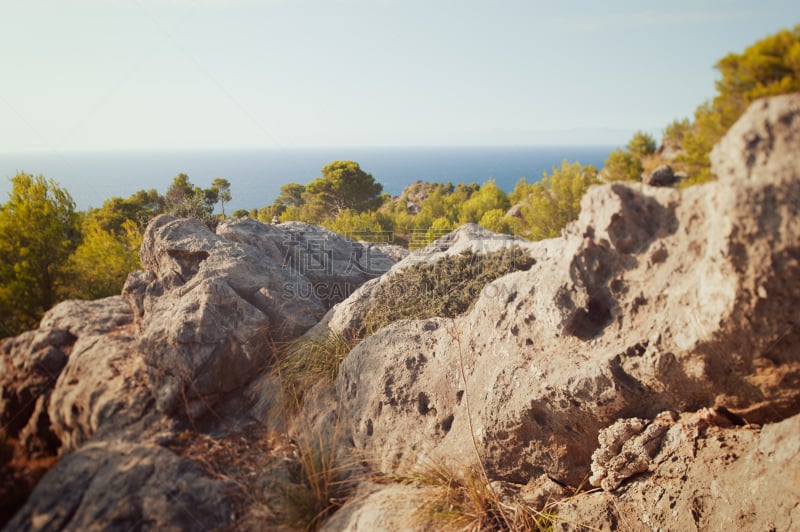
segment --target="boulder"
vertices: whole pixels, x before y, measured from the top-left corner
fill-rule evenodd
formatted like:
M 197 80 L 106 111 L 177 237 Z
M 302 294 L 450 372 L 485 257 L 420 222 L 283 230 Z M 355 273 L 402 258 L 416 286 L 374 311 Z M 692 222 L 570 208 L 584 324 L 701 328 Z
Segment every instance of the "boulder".
M 511 218 L 515 218 L 524 219 L 522 212 L 523 203 L 518 203 L 514 205 L 507 211 L 505 216 Z
M 95 434 L 102 431 L 111 432 L 129 425 L 141 419 L 153 410 L 153 403 L 143 359 L 136 351 L 136 342 L 131 326 L 112 331 L 102 336 L 80 336 L 76 342 L 68 362 L 51 394 L 48 409 L 50 428 L 61 443 L 61 455 L 78 448 Z
M 325 229 L 292 223 L 277 227 L 246 220 L 220 224 L 216 234 L 199 221 L 160 216 L 148 226 L 139 256 L 146 270 L 131 274 L 121 295 L 96 301 L 66 301 L 46 313 L 38 329 L 0 342 L 0 418 L 17 445 L 15 462 L 8 466 L 19 482 L 3 484 L 13 491 L 31 476 L 17 475 L 30 458 L 61 456 L 61 461 L 41 482 L 9 527 L 13 529 L 86 529 L 103 522 L 103 526 L 187 528 L 228 526 L 232 520 L 231 486 L 209 476 L 158 443 L 170 440 L 186 418 L 212 432 L 220 428 L 200 416 L 215 408 L 224 414 L 224 431 L 239 431 L 248 426 L 250 405 L 269 404 L 270 398 L 248 396 L 247 385 L 272 358 L 271 344 L 296 338 L 319 320 L 327 308 L 395 262 L 378 249 L 350 241 Z M 274 394 L 280 391 L 261 388 L 260 392 Z
M 217 234 L 228 240 L 250 245 L 266 253 L 272 261 L 305 277 L 307 286 L 298 285 L 292 294 L 302 297 L 308 292 L 314 293 L 322 302 L 326 309 L 345 299 L 364 282 L 388 271 L 398 259 L 391 256 L 404 253 L 393 246 L 353 241 L 326 228 L 299 222 L 287 222 L 276 225 L 267 225 L 252 219 L 226 221 L 217 228 Z
M 142 361 L 136 352 L 133 334 L 133 312 L 120 296 L 93 301 L 66 301 L 57 305 L 45 314 L 38 329 L 3 341 L 0 356 L 3 401 L 0 405 L 0 415 L 9 428 L 8 435 L 14 439 L 13 455 L 1 458 L 4 480 L 0 486 L 0 519 L 7 520 L 25 500 L 34 482 L 40 478 L 59 456 L 65 456 L 88 440 L 103 433 L 113 432 L 145 417 L 152 408 Z M 51 507 L 58 506 L 58 500 L 48 503 Z
M 675 173 L 670 165 L 660 165 L 650 173 L 645 175 L 643 181 L 645 185 L 661 187 L 668 187 L 676 185 L 680 180 L 680 174 Z
M 208 477 L 190 462 L 157 445 L 112 439 L 89 443 L 64 458 L 40 481 L 25 505 L 6 526 L 4 530 L 70 530 L 79 531 L 97 529 L 128 530 L 136 529 L 171 530 L 212 530 L 231 524 L 233 508 L 228 492 L 231 488 L 219 480 Z
M 470 313 L 459 318 L 396 322 L 361 342 L 342 363 L 337 382 L 343 413 L 356 448 L 374 459 L 377 470 L 390 474 L 433 456 L 466 464 L 480 456 L 491 478 L 521 485 L 544 474 L 559 483 L 577 487 L 588 476 L 600 433 L 621 418 L 653 419 L 662 411 L 691 412 L 706 407 L 721 408 L 751 423 L 777 422 L 800 412 L 800 354 L 794 347 L 800 339 L 800 319 L 795 311 L 800 295 L 800 171 L 797 163 L 798 95 L 773 103 L 755 103 L 717 148 L 713 158 L 720 182 L 684 190 L 620 184 L 592 187 L 583 199 L 580 217 L 561 237 L 533 244 L 530 251 L 537 261 L 530 271 L 511 273 L 486 287 Z M 326 316 L 328 327 L 346 330 L 364 305 L 364 293 L 357 293 Z M 655 450 L 643 440 L 630 447 L 641 467 Z M 608 488 L 619 482 L 609 475 Z
M 143 398 L 132 392 L 135 387 L 133 373 L 122 368 L 136 361 L 129 356 L 134 342 L 130 336 L 133 313 L 120 296 L 92 301 L 66 301 L 57 305 L 45 314 L 38 329 L 0 342 L 0 397 L 0 419 L 11 437 L 19 435 L 29 457 L 54 455 L 67 437 L 66 432 L 77 431 L 83 434 L 78 439 L 87 437 L 117 413 L 121 403 L 135 404 Z M 126 382 L 120 378 L 113 382 L 112 376 L 124 372 L 131 380 Z M 62 414 L 70 418 L 70 423 L 63 423 Z M 103 361 L 108 354 L 108 365 Z
M 394 485 L 382 486 L 364 482 L 360 491 L 350 502 L 336 512 L 324 525 L 321 530 L 331 532 L 355 532 L 361 530 L 396 530 L 420 532 L 437 528 L 435 523 L 428 523 L 418 511 L 432 495 L 427 489 L 406 485 Z
M 686 414 L 673 421 L 644 421 L 646 433 L 655 425 L 662 436 L 655 452 L 647 458 L 638 475 L 630 477 L 620 487 L 615 480 L 618 492 L 603 491 L 583 494 L 559 502 L 557 530 L 574 530 L 574 523 L 589 524 L 597 530 L 756 530 L 792 530 L 800 518 L 800 484 L 797 473 L 800 469 L 800 440 L 796 437 L 800 427 L 800 415 L 760 428 L 756 426 L 735 426 L 708 408 L 699 412 Z M 617 465 L 630 462 L 624 450 L 616 459 Z M 630 420 L 622 420 L 611 427 L 627 425 Z
M 326 230 L 295 223 L 271 226 L 248 220 L 221 223 L 215 234 L 200 222 L 160 216 L 148 226 L 140 254 L 145 270 L 130 275 L 123 296 L 91 302 L 64 302 L 48 312 L 38 329 L 0 342 L 0 420 L 29 457 L 60 455 L 60 460 L 37 487 L 7 529 L 167 528 L 171 529 L 235 527 L 233 494 L 261 478 L 265 490 L 292 479 L 300 466 L 298 438 L 313 436 L 339 459 L 354 446 L 362 467 L 374 469 L 382 484 L 363 480 L 357 494 L 326 525 L 328 529 L 431 528 L 412 518 L 435 488 L 408 482 L 408 472 L 426 463 L 469 468 L 480 462 L 488 484 L 508 509 L 522 501 L 539 506 L 557 499 L 562 528 L 584 523 L 602 529 L 790 529 L 798 520 L 798 432 L 800 425 L 800 317 L 795 310 L 800 297 L 800 94 L 755 102 L 712 152 L 713 169 L 720 181 L 687 189 L 616 183 L 591 188 L 583 199 L 580 217 L 557 238 L 532 244 L 469 224 L 393 265 L 390 247 L 352 242 Z M 250 417 L 267 420 L 282 387 L 276 375 L 253 379 L 273 354 L 272 345 L 306 335 L 357 334 L 374 299 L 404 269 L 470 251 L 479 254 L 513 247 L 536 260 L 530 269 L 505 275 L 486 285 L 467 313 L 454 317 L 396 321 L 361 341 L 341 363 L 334 390 L 322 384 L 306 393 L 299 420 L 271 426 L 289 432 L 273 440 L 241 438 Z M 601 489 L 566 498 L 587 480 Z M 271 451 L 270 470 L 254 459 Z M 194 444 L 177 446 L 181 434 Z
M 740 119 L 734 124 L 726 135 L 713 149 L 710 156 L 713 172 L 724 182 L 745 180 L 767 182 L 784 185 L 790 185 L 796 181 L 797 171 L 797 150 L 800 145 L 800 94 L 796 93 L 758 100 L 752 104 Z
M 299 223 L 270 225 L 252 220 L 238 220 L 221 223 L 216 234 L 199 221 L 162 216 L 152 221 L 147 229 L 141 251 L 141 261 L 147 270 L 130 276 L 123 293 L 136 312 L 139 347 L 148 369 L 158 409 L 164 412 L 185 411 L 195 418 L 227 395 L 243 386 L 272 359 L 271 345 L 296 338 L 319 321 L 329 306 L 345 297 L 365 281 L 385 271 L 394 262 L 378 251 L 365 254 L 364 247 L 326 229 Z

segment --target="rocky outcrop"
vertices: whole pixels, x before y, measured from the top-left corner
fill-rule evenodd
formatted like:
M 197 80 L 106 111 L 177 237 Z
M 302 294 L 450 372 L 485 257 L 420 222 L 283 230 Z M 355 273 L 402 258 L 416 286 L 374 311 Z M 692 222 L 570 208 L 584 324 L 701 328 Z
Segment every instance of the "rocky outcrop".
M 248 425 L 250 404 L 264 398 L 248 396 L 246 386 L 273 360 L 269 345 L 294 339 L 316 323 L 330 306 L 387 269 L 395 262 L 376 248 L 350 241 L 327 230 L 298 223 L 271 226 L 248 220 L 222 223 L 214 233 L 199 221 L 161 216 L 148 225 L 140 255 L 145 270 L 130 275 L 122 295 L 92 302 L 66 301 L 47 312 L 38 329 L 0 342 L 0 417 L 11 441 L 18 442 L 13 463 L 24 468 L 33 459 L 60 455 L 61 461 L 39 484 L 8 528 L 84 530 L 105 522 L 128 528 L 213 528 L 229 524 L 233 516 L 231 494 L 235 488 L 172 451 L 170 441 L 187 425 L 225 433 Z M 202 417 L 214 409 L 228 416 L 221 429 Z M 4 499 L 19 487 L 2 484 Z
M 121 417 L 131 415 L 136 420 L 148 402 L 138 357 L 131 357 L 133 313 L 120 296 L 93 301 L 68 301 L 58 305 L 45 314 L 38 329 L 3 341 L 0 345 L 0 363 L 1 419 L 10 437 L 19 436 L 28 457 L 54 455 L 63 446 L 68 450 L 75 448 L 105 424 L 119 421 Z M 125 379 L 113 378 L 123 374 Z
M 269 225 L 250 220 L 224 222 L 214 233 L 197 220 L 185 220 L 162 216 L 149 223 L 140 258 L 146 270 L 130 277 L 123 294 L 135 309 L 141 351 L 148 368 L 159 411 L 170 412 L 183 407 L 193 416 L 200 414 L 228 394 L 241 388 L 270 361 L 269 344 L 285 342 L 300 335 L 319 321 L 332 304 L 343 299 L 364 282 L 387 270 L 393 261 L 377 250 L 369 250 L 326 229 L 299 223 Z
M 635 437 L 633 442 L 640 441 L 643 432 L 661 433 L 655 452 L 643 461 L 636 460 L 644 455 L 635 452 L 632 460 L 624 450 L 616 456 L 613 472 L 619 480 L 628 479 L 620 493 L 607 490 L 618 485 L 616 481 L 602 491 L 566 499 L 559 504 L 560 530 L 573 530 L 571 523 L 586 523 L 599 530 L 794 530 L 800 520 L 800 484 L 797 479 L 800 468 L 800 441 L 797 436 L 800 425 L 800 415 L 760 428 L 756 426 L 735 427 L 726 417 L 710 410 L 702 410 L 671 422 L 657 418 Z M 619 467 L 628 468 L 631 463 L 639 464 L 637 476 L 630 477 Z M 630 420 L 621 420 L 611 427 L 630 426 Z M 600 455 L 609 449 L 602 440 Z
M 231 523 L 232 505 L 226 484 L 205 474 L 189 461 L 179 457 L 163 447 L 149 443 L 136 443 L 132 440 L 105 439 L 88 443 L 59 462 L 37 486 L 27 503 L 7 525 L 6 530 L 63 530 L 78 531 L 98 529 L 130 530 L 134 529 L 209 530 L 222 527 Z
M 686 190 L 615 184 L 592 188 L 584 198 L 580 217 L 561 238 L 537 243 L 530 251 L 537 261 L 533 268 L 501 278 L 485 289 L 470 314 L 459 318 L 395 323 L 360 343 L 342 363 L 337 385 L 355 447 L 373 458 L 377 469 L 390 475 L 429 458 L 469 463 L 481 456 L 490 478 L 523 485 L 542 475 L 577 488 L 589 474 L 600 434 L 612 442 L 597 481 L 610 489 L 645 468 L 656 452 L 663 427 L 648 422 L 664 411 L 691 412 L 712 406 L 749 423 L 775 423 L 800 412 L 800 323 L 794 310 L 800 297 L 800 228 L 796 211 L 800 201 L 800 174 L 797 161 L 800 96 L 790 96 L 756 103 L 715 150 L 713 159 L 719 182 Z M 640 419 L 618 434 L 602 432 L 621 418 Z M 613 466 L 621 452 L 628 469 Z

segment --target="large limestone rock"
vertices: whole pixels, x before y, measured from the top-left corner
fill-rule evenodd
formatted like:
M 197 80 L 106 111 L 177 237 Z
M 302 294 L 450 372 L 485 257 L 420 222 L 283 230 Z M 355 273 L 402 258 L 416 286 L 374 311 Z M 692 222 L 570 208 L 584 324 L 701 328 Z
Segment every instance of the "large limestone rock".
M 120 296 L 93 301 L 66 301 L 56 306 L 45 314 L 38 329 L 0 342 L 0 395 L 0 418 L 12 437 L 19 435 L 28 456 L 44 456 L 75 447 L 105 424 L 121 422 L 121 418 L 137 420 L 148 401 L 140 359 L 130 355 L 134 345 L 132 334 L 133 313 Z
M 6 526 L 5 530 L 63 530 L 78 531 L 104 529 L 111 530 L 147 529 L 152 530 L 208 530 L 217 529 L 230 524 L 232 519 L 232 506 L 226 484 L 203 473 L 195 465 L 165 449 L 153 444 L 112 439 L 89 443 L 59 462 L 38 485 L 25 505 Z
M 142 247 L 141 259 L 146 271 L 130 276 L 123 293 L 136 312 L 140 349 L 148 367 L 158 409 L 167 413 L 182 409 L 195 417 L 232 392 L 239 389 L 271 360 L 270 344 L 292 340 L 317 323 L 331 304 L 343 299 L 365 281 L 385 271 L 394 262 L 380 252 L 372 251 L 368 270 L 362 246 L 325 229 L 297 223 L 273 226 L 250 220 L 224 222 L 215 233 L 199 221 L 160 216 L 149 224 Z
M 620 418 L 654 419 L 662 411 L 689 412 L 706 407 L 720 408 L 751 423 L 776 422 L 800 412 L 800 318 L 795 309 L 800 297 L 800 171 L 797 159 L 800 126 L 799 95 L 756 103 L 715 150 L 713 158 L 719 182 L 684 190 L 616 184 L 592 188 L 583 200 L 580 218 L 559 238 L 537 243 L 530 252 L 538 261 L 530 270 L 502 277 L 485 290 L 470 314 L 456 319 L 395 323 L 357 345 L 341 366 L 337 385 L 353 442 L 387 474 L 434 456 L 469 464 L 480 454 L 491 478 L 524 484 L 544 474 L 563 484 L 578 486 L 588 476 L 599 433 Z M 656 452 L 641 443 L 642 454 Z M 328 326 L 340 323 L 334 314 Z
M 30 489 L 28 484 L 42 476 L 57 455 L 66 456 L 85 442 L 117 431 L 139 421 L 153 410 L 151 396 L 146 380 L 143 361 L 135 349 L 133 312 L 120 296 L 93 301 L 65 301 L 47 312 L 37 329 L 3 341 L 0 348 L 1 382 L 3 400 L 0 404 L 0 415 L 10 430 L 7 434 L 18 442 L 12 457 L 0 457 L 4 480 L 0 486 L 0 513 L 5 519 L 17 509 Z M 64 508 L 64 498 L 57 497 L 45 503 L 43 499 L 30 499 L 28 504 L 32 509 L 43 503 L 51 508 Z M 111 506 L 123 496 L 123 492 L 102 492 L 103 501 L 96 500 L 95 504 Z M 24 526 L 10 526 L 11 530 L 48 528 L 48 523 L 35 519 Z M 137 438 L 146 436 L 137 430 Z
M 344 335 L 357 331 L 375 292 L 405 267 L 468 250 L 483 252 L 517 245 L 537 260 L 530 270 L 507 275 L 486 286 L 470 312 L 454 319 L 405 320 L 389 325 L 360 343 L 342 363 L 335 389 L 312 394 L 302 410 L 315 434 L 337 434 L 337 440 L 356 447 L 363 463 L 391 477 L 440 460 L 465 467 L 480 459 L 493 486 L 503 487 L 503 496 L 538 502 L 563 495 L 586 480 L 602 489 L 558 503 L 560 518 L 604 529 L 789 529 L 797 523 L 798 419 L 800 415 L 800 222 L 797 215 L 800 202 L 800 95 L 757 101 L 711 154 L 720 181 L 686 190 L 615 184 L 594 188 L 584 197 L 580 219 L 559 238 L 532 244 L 467 226 L 402 261 L 385 277 L 369 280 L 392 263 L 380 251 L 301 224 L 269 226 L 252 221 L 224 222 L 215 233 L 198 222 L 161 217 L 149 226 L 142 249 L 143 271 L 130 276 L 123 298 L 63 303 L 49 312 L 38 329 L 0 343 L 0 420 L 30 457 L 62 454 L 59 464 L 45 477 L 7 529 L 171 528 L 223 528 L 232 525 L 234 486 L 189 460 L 200 447 L 175 447 L 178 432 L 200 424 L 208 442 L 243 425 L 242 415 L 267 408 L 280 385 L 251 382 L 269 354 L 264 345 L 333 330 Z M 426 528 L 411 517 L 427 496 L 425 486 L 363 484 L 357 496 L 329 521 L 327 529 Z M 218 416 L 200 416 L 209 408 Z
M 800 519 L 800 476 L 800 440 L 796 437 L 800 429 L 800 415 L 760 428 L 754 426 L 736 427 L 723 417 L 708 409 L 684 416 L 676 422 L 670 422 L 663 417 L 645 425 L 641 433 L 660 433 L 654 453 L 644 461 L 634 459 L 624 450 L 615 456 L 617 467 L 610 471 L 619 479 L 629 479 L 617 492 L 605 491 L 585 494 L 562 501 L 559 505 L 560 530 L 574 530 L 574 523 L 588 524 L 599 530 L 793 530 Z M 640 467 L 637 476 L 627 476 L 623 470 L 636 462 Z M 621 420 L 611 427 L 616 431 L 631 426 L 629 420 Z M 602 453 L 610 449 L 603 444 Z M 633 453 L 639 459 L 643 454 Z
M 682 178 L 681 174 L 676 172 L 668 165 L 660 165 L 650 173 L 643 176 L 643 181 L 644 185 L 666 187 L 676 185 Z

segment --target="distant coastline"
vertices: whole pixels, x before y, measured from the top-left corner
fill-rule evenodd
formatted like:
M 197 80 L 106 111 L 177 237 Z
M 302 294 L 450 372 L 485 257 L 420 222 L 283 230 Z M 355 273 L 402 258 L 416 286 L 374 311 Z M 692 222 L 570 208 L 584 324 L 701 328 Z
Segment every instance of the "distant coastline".
M 491 178 L 506 192 L 510 192 L 521 177 L 533 182 L 540 180 L 543 173 L 564 160 L 594 165 L 599 169 L 615 146 L 526 146 L 490 147 L 384 147 L 344 148 L 299 148 L 276 150 L 134 151 L 128 152 L 0 153 L 0 203 L 5 202 L 10 188 L 9 178 L 21 171 L 53 178 L 70 192 L 80 210 L 102 206 L 103 201 L 113 196 L 126 197 L 141 189 L 155 188 L 164 193 L 176 174 L 183 172 L 197 185 L 208 186 L 215 176 L 230 180 L 233 199 L 225 210 L 258 208 L 272 203 L 282 184 L 293 182 L 305 183 L 319 176 L 322 166 L 334 160 L 354 160 L 384 186 L 386 193 L 397 195 L 409 184 L 417 180 L 460 183 L 482 183 Z

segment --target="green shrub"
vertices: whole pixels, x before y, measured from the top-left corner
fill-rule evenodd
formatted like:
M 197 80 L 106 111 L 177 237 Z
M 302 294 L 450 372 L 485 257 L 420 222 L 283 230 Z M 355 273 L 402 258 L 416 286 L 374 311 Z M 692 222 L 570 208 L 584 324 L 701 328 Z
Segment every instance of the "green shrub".
M 365 320 L 365 335 L 400 319 L 423 319 L 435 317 L 455 317 L 467 311 L 487 284 L 509 273 L 520 270 L 528 270 L 536 262 L 524 251 L 515 246 L 495 252 L 482 254 L 467 252 L 454 256 L 448 256 L 431 264 L 423 262 L 407 268 L 390 278 L 374 295 Z
M 800 90 L 800 24 L 791 30 L 785 29 L 756 42 L 741 53 L 730 53 L 715 64 L 722 76 L 716 83 L 717 94 L 712 101 L 703 103 L 696 109 L 693 122 L 687 131 L 681 126 L 683 152 L 676 160 L 688 171 L 690 178 L 683 185 L 702 183 L 713 179 L 710 168 L 709 154 L 713 147 L 739 118 L 753 101 L 762 97 L 791 93 Z
M 551 174 L 546 174 L 540 183 L 528 184 L 524 179 L 520 180 L 511 196 L 511 202 L 521 204 L 521 218 L 514 218 L 512 222 L 516 233 L 534 241 L 559 236 L 566 225 L 577 218 L 580 212 L 580 203 L 583 196 L 591 185 L 597 183 L 597 171 L 592 165 L 583 166 L 578 163 L 570 163 L 563 161 L 561 167 L 553 167 Z
M 610 181 L 640 181 L 643 170 L 641 158 L 631 153 L 619 149 L 610 153 L 605 163 L 603 173 L 605 178 Z

